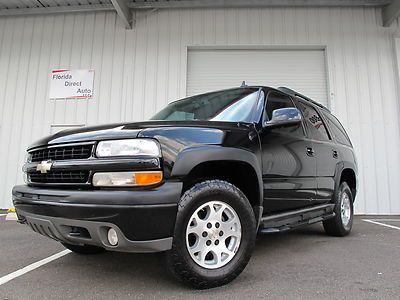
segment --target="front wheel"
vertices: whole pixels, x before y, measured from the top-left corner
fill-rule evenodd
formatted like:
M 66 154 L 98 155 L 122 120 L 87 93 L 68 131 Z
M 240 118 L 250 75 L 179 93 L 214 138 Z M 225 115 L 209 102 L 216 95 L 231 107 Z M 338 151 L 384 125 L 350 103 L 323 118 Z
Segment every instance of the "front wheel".
M 235 186 L 227 182 L 218 180 L 200 182 L 184 193 L 179 204 L 172 248 L 167 254 L 167 265 L 170 271 L 181 280 L 198 289 L 210 288 L 226 284 L 238 276 L 248 263 L 254 246 L 256 234 L 256 220 L 251 206 L 245 195 Z
M 335 209 L 334 207 L 335 217 L 324 221 L 323 224 L 325 230 L 327 234 L 334 236 L 345 236 L 349 234 L 352 228 L 353 222 L 353 196 L 350 188 L 346 182 L 342 182 L 339 187 L 335 195 Z

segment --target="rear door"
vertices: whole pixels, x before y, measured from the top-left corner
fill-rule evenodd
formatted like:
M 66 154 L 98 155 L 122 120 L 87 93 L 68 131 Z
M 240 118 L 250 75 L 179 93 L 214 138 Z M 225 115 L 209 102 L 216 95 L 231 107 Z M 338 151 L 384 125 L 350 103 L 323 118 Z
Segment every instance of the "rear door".
M 317 189 L 316 202 L 326 202 L 332 199 L 334 191 L 334 178 L 336 166 L 339 160 L 339 157 L 336 145 L 327 129 L 327 127 L 318 109 L 308 102 L 299 99 L 298 102 L 299 109 L 301 110 L 308 135 L 312 140 L 312 150 L 313 154 L 316 159 L 317 169 L 316 173 L 317 177 Z
M 263 175 L 264 193 L 264 212 L 269 212 L 293 209 L 307 206 L 311 204 L 316 194 L 316 161 L 314 157 L 307 154 L 307 149 L 312 148 L 312 143 L 305 135 L 303 124 L 287 127 L 265 128 L 260 135 L 262 150 Z M 267 96 L 264 114 L 264 122 L 271 118 L 273 110 L 281 108 L 291 107 L 295 107 L 294 103 L 288 96 L 276 91 L 270 91 Z

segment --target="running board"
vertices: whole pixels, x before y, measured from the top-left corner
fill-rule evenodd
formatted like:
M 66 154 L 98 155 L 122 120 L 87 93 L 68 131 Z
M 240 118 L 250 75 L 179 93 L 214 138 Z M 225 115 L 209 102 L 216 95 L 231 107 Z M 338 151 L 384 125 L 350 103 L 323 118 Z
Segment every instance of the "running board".
M 300 226 L 311 224 L 329 219 L 335 217 L 334 208 L 334 204 L 325 204 L 311 207 L 277 214 L 265 216 L 261 218 L 260 224 L 258 232 L 261 233 L 271 233 L 287 231 Z

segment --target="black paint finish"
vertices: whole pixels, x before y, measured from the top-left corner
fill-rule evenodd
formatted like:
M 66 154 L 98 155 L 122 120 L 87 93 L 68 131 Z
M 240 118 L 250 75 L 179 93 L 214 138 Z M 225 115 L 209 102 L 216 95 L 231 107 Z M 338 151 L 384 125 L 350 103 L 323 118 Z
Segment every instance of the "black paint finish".
M 139 198 L 142 205 L 149 204 L 148 210 L 144 209 L 143 216 L 129 208 L 135 220 L 144 221 L 151 216 L 150 210 L 154 209 L 155 215 L 165 220 L 154 207 L 150 205 L 162 199 L 160 192 L 164 186 L 174 183 L 180 183 L 179 191 L 175 189 L 172 203 L 178 203 L 186 179 L 195 167 L 205 162 L 239 162 L 249 165 L 257 175 L 258 199 L 252 203 L 254 207 L 264 207 L 263 215 L 330 202 L 335 189 L 339 184 L 342 173 L 346 170 L 346 176 L 354 176 L 354 192 L 356 192 L 357 167 L 354 153 L 350 140 L 347 146 L 337 142 L 327 125 L 329 139 L 323 141 L 312 135 L 312 131 L 307 126 L 317 126 L 315 122 L 326 122 L 324 115 L 330 114 L 328 110 L 314 104 L 277 90 L 266 87 L 254 87 L 260 90 L 260 102 L 254 109 L 254 120 L 250 123 L 193 120 L 187 121 L 155 121 L 106 125 L 64 131 L 42 139 L 30 146 L 29 150 L 43 147 L 90 142 L 96 145 L 98 141 L 106 140 L 134 138 L 149 138 L 157 140 L 160 144 L 162 153 L 161 157 L 137 157 L 118 159 L 99 159 L 94 156 L 86 160 L 78 161 L 56 161 L 53 165 L 53 170 L 87 170 L 92 174 L 97 171 L 156 170 L 163 170 L 164 178 L 162 184 L 145 188 L 101 189 L 92 187 L 89 181 L 84 187 L 30 186 L 30 194 L 45 198 L 52 192 L 56 202 L 62 203 L 66 198 L 61 197 L 60 193 L 65 193 L 78 204 L 87 201 L 83 195 L 97 195 L 89 198 L 94 206 L 102 204 L 100 199 L 107 199 L 112 202 L 117 199 L 123 199 L 124 205 L 136 205 Z M 91 217 L 91 210 L 87 207 L 81 211 L 57 208 L 53 208 L 54 202 L 46 208 L 46 203 L 38 199 L 23 197 L 26 187 L 16 186 L 13 192 L 15 206 L 27 211 L 35 211 L 45 214 L 58 214 L 64 217 L 79 218 L 85 219 Z M 268 127 L 269 100 L 268 95 L 272 92 L 290 100 L 289 107 L 298 108 L 303 120 L 284 122 L 278 126 Z M 101 206 L 102 215 L 109 208 L 110 215 L 115 215 L 113 221 L 136 226 L 132 236 L 145 238 L 135 231 L 144 226 L 132 221 L 123 211 L 122 206 L 115 210 L 118 205 L 122 205 L 121 201 L 116 201 L 113 206 Z M 302 101 L 316 110 L 320 116 L 306 114 L 299 108 Z M 35 172 L 35 163 L 27 163 L 23 168 Z M 174 221 L 173 213 L 169 210 L 166 216 Z M 84 192 L 90 193 L 75 197 L 75 193 Z M 167 221 L 166 229 L 171 229 L 171 223 Z M 244 181 L 247 174 L 241 174 Z M 97 209 L 92 207 L 94 216 Z M 150 202 L 143 201 L 146 197 Z M 306 122 L 312 122 L 306 126 Z
M 46 216 L 112 223 L 118 226 L 128 239 L 135 240 L 150 240 L 164 238 L 172 236 L 177 209 L 177 201 L 180 197 L 182 184 L 178 182 L 170 182 L 158 187 L 143 191 L 121 190 L 78 190 L 39 188 L 24 186 L 16 186 L 13 190 L 13 202 L 21 221 L 24 217 L 24 213 Z

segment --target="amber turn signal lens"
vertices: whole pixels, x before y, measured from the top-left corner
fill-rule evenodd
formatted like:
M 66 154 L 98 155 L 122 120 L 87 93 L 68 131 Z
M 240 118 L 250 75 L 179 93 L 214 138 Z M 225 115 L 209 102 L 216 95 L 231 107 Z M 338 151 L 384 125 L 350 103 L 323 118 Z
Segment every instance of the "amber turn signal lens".
M 158 183 L 162 181 L 162 171 L 144 171 L 142 172 L 115 172 L 95 173 L 92 180 L 93 182 L 93 186 L 105 187 L 132 186 L 142 186 L 154 184 Z
M 162 178 L 162 172 L 160 171 L 155 171 L 153 172 L 136 172 L 134 173 L 135 181 L 136 185 L 146 185 L 153 184 L 161 182 Z

